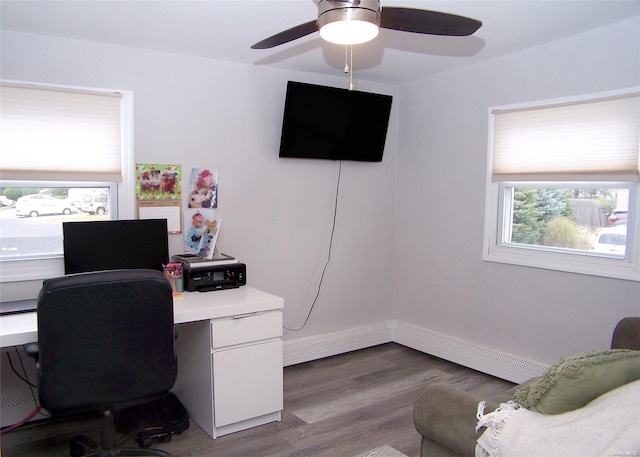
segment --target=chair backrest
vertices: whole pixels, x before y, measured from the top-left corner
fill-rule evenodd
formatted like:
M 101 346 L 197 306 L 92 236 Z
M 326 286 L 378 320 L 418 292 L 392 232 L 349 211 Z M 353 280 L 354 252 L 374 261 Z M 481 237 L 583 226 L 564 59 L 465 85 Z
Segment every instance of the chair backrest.
M 161 272 L 152 270 L 115 270 L 77 274 L 45 280 L 37 302 L 38 326 L 38 363 L 37 368 L 40 400 L 43 407 L 54 413 L 88 410 L 116 410 L 164 395 L 173 387 L 177 373 L 177 364 L 174 347 L 173 297 L 171 287 Z

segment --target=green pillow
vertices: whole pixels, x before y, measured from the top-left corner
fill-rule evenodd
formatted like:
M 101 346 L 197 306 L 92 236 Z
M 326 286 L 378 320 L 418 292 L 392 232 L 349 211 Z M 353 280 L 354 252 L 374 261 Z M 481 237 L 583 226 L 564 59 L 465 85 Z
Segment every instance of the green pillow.
M 640 351 L 623 349 L 596 351 L 579 353 L 562 359 L 556 364 L 549 368 L 546 373 L 525 386 L 516 390 L 513 400 L 525 408 L 544 414 L 559 414 L 580 408 L 601 395 L 622 385 L 640 379 Z

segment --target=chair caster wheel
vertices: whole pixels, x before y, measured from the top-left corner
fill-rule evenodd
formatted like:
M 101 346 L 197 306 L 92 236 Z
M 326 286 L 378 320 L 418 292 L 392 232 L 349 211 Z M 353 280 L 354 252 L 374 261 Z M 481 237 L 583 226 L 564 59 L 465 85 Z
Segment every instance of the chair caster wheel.
M 145 449 L 150 447 L 153 445 L 153 441 L 149 438 L 140 438 L 136 440 L 140 447 Z
M 85 453 L 85 448 L 83 445 L 73 441 L 71 443 L 70 453 L 71 457 L 81 457 L 86 454 Z

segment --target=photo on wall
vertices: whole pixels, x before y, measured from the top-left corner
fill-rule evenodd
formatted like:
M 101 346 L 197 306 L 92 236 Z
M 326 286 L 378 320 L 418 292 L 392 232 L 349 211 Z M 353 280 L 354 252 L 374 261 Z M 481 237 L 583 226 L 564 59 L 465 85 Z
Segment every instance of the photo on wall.
M 182 195 L 181 180 L 181 166 L 173 164 L 136 164 L 136 198 L 139 200 L 180 200 Z
M 182 184 L 181 165 L 173 164 L 145 164 L 139 163 L 135 165 L 137 215 L 139 219 L 167 219 L 168 234 L 182 234 Z
M 193 168 L 191 176 L 189 192 L 188 205 L 189 208 L 217 208 L 218 200 L 218 173 L 217 169 L 203 168 Z

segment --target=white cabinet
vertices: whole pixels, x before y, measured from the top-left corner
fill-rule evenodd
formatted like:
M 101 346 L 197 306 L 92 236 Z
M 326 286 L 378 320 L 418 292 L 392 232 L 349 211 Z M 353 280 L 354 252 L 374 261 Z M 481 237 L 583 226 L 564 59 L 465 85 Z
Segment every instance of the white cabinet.
M 187 409 L 191 418 L 213 438 L 230 433 L 281 419 L 283 400 L 282 312 L 278 309 L 239 314 L 203 321 L 181 324 L 178 328 L 178 378 L 174 391 Z
M 222 427 L 249 419 L 263 416 L 283 409 L 282 386 L 282 340 L 277 340 L 228 350 L 214 351 L 213 356 L 215 420 L 216 427 Z

